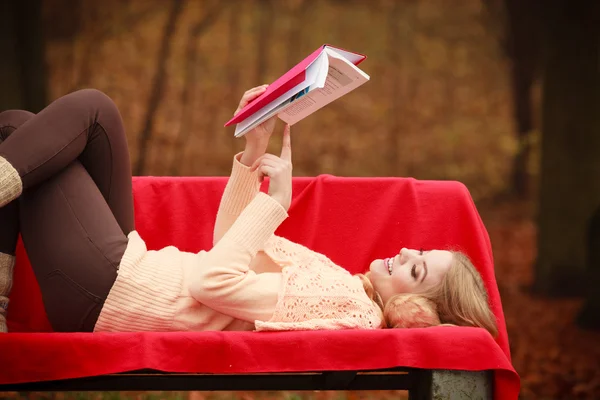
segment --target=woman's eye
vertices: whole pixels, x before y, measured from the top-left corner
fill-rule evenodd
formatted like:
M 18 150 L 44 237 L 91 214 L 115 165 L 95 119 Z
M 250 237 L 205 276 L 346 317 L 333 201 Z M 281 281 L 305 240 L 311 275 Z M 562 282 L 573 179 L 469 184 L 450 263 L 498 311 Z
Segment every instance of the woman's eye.
M 417 278 L 416 271 L 416 265 L 413 265 L 411 269 L 411 276 L 415 279 Z

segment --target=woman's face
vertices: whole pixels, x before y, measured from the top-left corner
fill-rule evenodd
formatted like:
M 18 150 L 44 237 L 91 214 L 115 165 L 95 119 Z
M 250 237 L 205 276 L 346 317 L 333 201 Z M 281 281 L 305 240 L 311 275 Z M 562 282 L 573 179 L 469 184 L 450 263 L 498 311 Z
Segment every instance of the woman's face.
M 409 293 L 419 293 L 424 292 L 440 283 L 451 265 L 453 256 L 450 251 L 436 250 L 426 251 L 403 248 L 398 254 L 390 258 L 374 260 L 370 265 L 370 277 L 375 289 L 381 296 L 384 303 L 396 294 Z

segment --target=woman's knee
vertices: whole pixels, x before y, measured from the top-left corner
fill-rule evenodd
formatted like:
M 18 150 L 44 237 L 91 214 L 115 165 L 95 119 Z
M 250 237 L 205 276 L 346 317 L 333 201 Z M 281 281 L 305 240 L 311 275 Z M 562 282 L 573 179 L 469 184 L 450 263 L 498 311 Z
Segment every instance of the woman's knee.
M 65 101 L 68 103 L 75 104 L 95 111 L 102 110 L 109 110 L 113 111 L 116 110 L 116 106 L 113 100 L 105 93 L 97 89 L 90 88 L 88 89 L 81 89 L 70 93 L 57 100 L 60 101 Z
M 99 110 L 105 110 L 111 112 L 118 111 L 116 105 L 112 99 L 108 95 L 101 91 L 97 89 L 81 89 L 71 94 L 79 98 L 78 100 L 83 102 L 83 104 L 88 104 Z
M 93 121 L 102 125 L 104 129 L 114 130 L 114 128 L 122 128 L 122 121 L 120 113 L 116 104 L 110 97 L 100 90 L 94 89 L 81 89 L 66 96 L 72 96 L 76 103 L 84 106 L 88 115 L 92 118 Z
M 23 110 L 7 110 L 0 113 L 0 142 L 7 138 L 10 134 L 28 120 L 36 114 Z

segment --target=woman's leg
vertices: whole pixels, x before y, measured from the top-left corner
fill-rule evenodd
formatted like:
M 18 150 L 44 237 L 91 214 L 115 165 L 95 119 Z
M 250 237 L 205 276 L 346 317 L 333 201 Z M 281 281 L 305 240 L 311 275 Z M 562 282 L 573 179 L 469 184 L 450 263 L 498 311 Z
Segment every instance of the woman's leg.
M 82 331 L 92 331 L 105 300 L 116 279 L 118 267 L 128 243 L 127 238 L 112 213 L 99 189 L 86 170 L 79 161 L 74 161 L 71 165 L 43 183 L 25 191 L 19 200 L 21 235 L 40 288 L 47 316 L 54 330 L 59 332 Z
M 0 207 L 14 199 L 20 192 L 43 182 L 63 169 L 75 160 L 79 160 L 86 169 L 107 202 L 122 230 L 126 235 L 134 229 L 133 204 L 131 193 L 131 169 L 127 143 L 121 118 L 117 108 L 110 98 L 101 92 L 93 89 L 86 89 L 69 94 L 58 99 L 22 125 L 0 145 Z
M 120 116 L 116 107 L 108 97 L 95 90 L 83 90 L 60 98 L 14 131 L 0 146 L 0 205 L 14 198 L 14 187 L 25 189 L 19 205 L 21 234 L 40 287 L 50 321 L 56 331 L 91 330 L 116 276 L 116 271 L 127 243 L 126 234 L 133 230 L 133 207 L 129 158 L 126 141 Z
M 12 285 L 13 277 L 13 269 L 15 261 L 15 254 L 19 231 L 18 206 L 18 201 L 14 200 L 5 206 L 0 208 L 0 333 L 7 332 L 6 321 L 6 314 L 9 302 L 9 296 Z M 0 113 L 0 143 L 2 143 L 11 133 L 35 114 L 21 110 L 11 110 Z

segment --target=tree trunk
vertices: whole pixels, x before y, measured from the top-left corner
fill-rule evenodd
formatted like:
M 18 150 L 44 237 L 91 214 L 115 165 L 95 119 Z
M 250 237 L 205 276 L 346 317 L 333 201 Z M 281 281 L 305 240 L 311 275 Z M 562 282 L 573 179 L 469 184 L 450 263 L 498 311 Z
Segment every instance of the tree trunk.
M 387 168 L 382 174 L 394 176 L 398 175 L 400 138 L 403 132 L 406 115 L 410 115 L 411 93 L 413 84 L 410 80 L 407 59 L 411 59 L 413 41 L 411 37 L 411 28 L 407 21 L 417 21 L 411 16 L 415 14 L 416 3 L 412 0 L 402 3 L 395 1 L 391 3 L 391 9 L 388 10 L 387 35 L 388 66 L 391 76 L 389 77 L 390 85 L 388 114 L 386 119 L 389 123 L 388 127 Z
M 93 76 L 93 67 L 96 59 L 95 54 L 100 46 L 110 38 L 125 31 L 131 32 L 135 30 L 138 23 L 145 20 L 154 13 L 158 12 L 160 8 L 154 5 L 148 9 L 140 10 L 126 11 L 126 14 L 120 19 L 113 23 L 105 21 L 96 21 L 92 19 L 89 23 L 92 24 L 95 29 L 88 39 L 81 58 L 82 60 L 77 73 L 77 79 L 73 86 L 71 91 L 83 88 L 90 84 Z
M 179 129 L 169 171 L 170 175 L 177 175 L 182 161 L 184 157 L 185 146 L 189 139 L 192 130 L 194 111 L 194 95 L 197 90 L 197 72 L 204 63 L 205 58 L 200 56 L 200 67 L 198 64 L 198 49 L 200 37 L 214 22 L 217 18 L 223 6 L 220 2 L 216 1 L 211 7 L 189 30 L 186 46 L 184 78 L 184 87 L 181 93 L 181 102 L 182 112 L 180 128 Z
M 256 71 L 255 84 L 252 86 L 258 86 L 265 83 L 264 81 L 267 75 L 268 51 L 272 31 L 272 27 L 274 23 L 274 14 L 273 5 L 271 0 L 258 0 L 257 5 L 256 39 L 257 45 Z
M 302 32 L 305 28 L 304 24 L 306 20 L 307 12 L 310 8 L 314 6 L 314 0 L 297 0 L 296 2 L 291 4 L 288 10 L 290 22 L 289 25 L 289 30 L 287 34 L 287 55 L 285 68 L 290 69 L 297 63 L 301 61 L 304 55 L 303 36 Z
M 234 111 L 238 106 L 242 89 L 240 86 L 241 76 L 241 61 L 243 58 L 240 54 L 240 42 L 242 38 L 241 33 L 242 29 L 241 24 L 244 7 L 243 1 L 235 0 L 230 3 L 230 9 L 228 25 L 228 40 L 226 64 L 227 64 L 227 94 L 225 98 L 225 106 Z M 237 152 L 238 145 L 238 141 L 231 139 L 229 141 L 231 152 Z M 235 127 L 226 128 L 227 135 L 232 138 Z
M 163 95 L 166 77 L 166 64 L 170 54 L 172 38 L 183 7 L 183 0 L 173 0 L 171 10 L 165 27 L 160 49 L 157 59 L 157 70 L 151 90 L 147 108 L 144 126 L 141 132 L 138 143 L 138 159 L 134 171 L 134 175 L 140 175 L 145 172 L 145 165 L 147 154 L 147 148 L 151 138 L 155 115 Z
M 240 10 L 241 4 L 236 1 L 230 4 L 230 17 L 228 31 L 227 67 L 228 85 L 227 106 L 235 110 L 237 107 L 236 101 L 240 95 L 239 80 L 240 82 L 240 62 L 239 51 L 241 35 L 240 18 L 241 15 Z
M 587 256 L 588 254 L 588 275 L 586 281 L 586 302 L 577 319 L 577 324 L 584 328 L 600 329 L 600 297 L 598 288 L 600 285 L 600 205 L 596 210 L 589 224 L 588 239 L 587 243 L 588 247 Z
M 514 193 L 520 198 L 527 198 L 530 193 L 530 178 L 528 170 L 531 148 L 530 136 L 533 130 L 532 88 L 536 75 L 538 65 L 540 44 L 539 31 L 539 22 L 541 7 L 537 0 L 506 0 L 507 20 L 507 48 L 511 63 L 511 75 L 513 98 L 513 112 L 516 128 L 518 148 L 513 161 L 511 185 Z
M 544 80 L 541 171 L 538 234 L 538 255 L 535 270 L 534 291 L 548 295 L 581 295 L 583 291 L 582 279 L 587 261 L 586 252 L 586 240 L 589 222 L 600 203 L 600 156 L 599 47 L 598 2 L 592 0 L 571 2 L 564 0 L 554 0 L 545 4 L 545 34 Z
M 47 105 L 47 85 L 46 66 L 44 52 L 43 27 L 41 15 L 41 0 L 28 0 L 19 2 L 0 2 L 0 14 L 4 17 L 0 29 L 0 49 L 2 56 L 2 62 L 0 62 L 0 110 L 13 108 L 24 109 L 37 113 Z
M 399 116 L 400 108 L 397 108 L 401 102 L 399 90 L 400 90 L 400 74 L 398 70 L 400 59 L 399 55 L 400 51 L 401 35 L 399 27 L 400 22 L 400 11 L 401 7 L 397 2 L 393 2 L 388 15 L 388 32 L 387 43 L 389 58 L 389 66 L 392 70 L 392 75 L 390 84 L 391 92 L 387 120 L 389 121 L 388 134 L 387 164 L 390 170 L 385 172 L 386 174 L 395 170 L 398 162 L 399 132 Z

